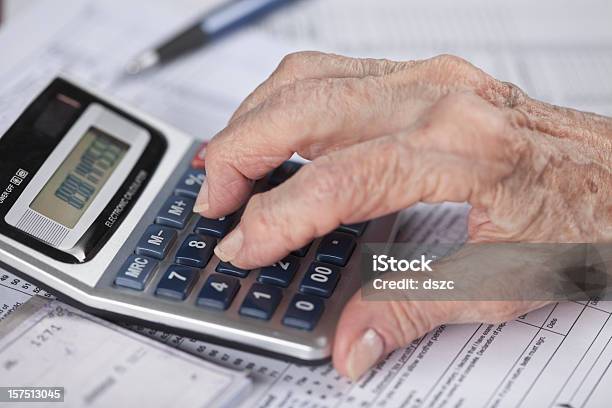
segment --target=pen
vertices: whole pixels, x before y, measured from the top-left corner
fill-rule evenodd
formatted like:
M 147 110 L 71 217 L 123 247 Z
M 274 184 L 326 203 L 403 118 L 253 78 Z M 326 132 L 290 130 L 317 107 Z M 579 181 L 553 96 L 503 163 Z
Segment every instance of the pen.
M 129 62 L 125 68 L 126 73 L 133 75 L 155 66 L 163 64 L 205 45 L 237 29 L 262 17 L 284 5 L 296 0 L 234 0 L 211 11 L 185 30 L 154 49 L 145 51 Z

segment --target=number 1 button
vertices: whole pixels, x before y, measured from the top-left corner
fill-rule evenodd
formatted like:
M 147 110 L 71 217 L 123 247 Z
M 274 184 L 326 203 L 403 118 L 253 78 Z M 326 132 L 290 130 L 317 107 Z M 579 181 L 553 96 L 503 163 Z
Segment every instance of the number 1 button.
M 184 300 L 187 296 L 189 292 L 196 280 L 199 270 L 195 268 L 177 265 L 171 265 L 161 279 L 156 289 L 155 294 L 158 296 L 179 300 Z
M 280 302 L 282 295 L 282 290 L 276 287 L 257 283 L 254 283 L 243 302 L 240 309 L 240 314 L 247 316 L 265 320 L 269 320 Z

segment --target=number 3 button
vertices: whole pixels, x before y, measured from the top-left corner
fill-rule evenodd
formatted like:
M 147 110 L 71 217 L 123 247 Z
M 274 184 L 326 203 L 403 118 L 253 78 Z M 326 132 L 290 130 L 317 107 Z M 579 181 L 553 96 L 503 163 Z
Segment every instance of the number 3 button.
M 220 274 L 211 274 L 198 295 L 197 304 L 200 306 L 209 307 L 221 310 L 224 310 L 228 308 L 237 292 L 240 286 L 238 279 Z

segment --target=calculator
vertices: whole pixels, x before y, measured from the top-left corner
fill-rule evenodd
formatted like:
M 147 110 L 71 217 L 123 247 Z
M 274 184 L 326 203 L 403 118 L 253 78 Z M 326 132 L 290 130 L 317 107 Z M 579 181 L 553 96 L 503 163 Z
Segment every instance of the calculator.
M 203 218 L 191 210 L 205 176 L 205 169 L 191 165 L 201 143 L 156 119 L 59 76 L 43 88 L 0 139 L 0 262 L 3 267 L 50 291 L 62 300 L 107 319 L 147 326 L 307 364 L 325 363 L 330 357 L 336 325 L 345 302 L 360 288 L 360 246 L 364 242 L 390 242 L 395 232 L 396 214 L 352 225 L 343 225 L 271 265 L 246 271 L 219 260 L 212 251 L 217 243 L 240 220 L 240 211 L 217 219 Z M 295 174 L 303 164 L 289 160 L 256 183 L 256 193 L 273 188 Z

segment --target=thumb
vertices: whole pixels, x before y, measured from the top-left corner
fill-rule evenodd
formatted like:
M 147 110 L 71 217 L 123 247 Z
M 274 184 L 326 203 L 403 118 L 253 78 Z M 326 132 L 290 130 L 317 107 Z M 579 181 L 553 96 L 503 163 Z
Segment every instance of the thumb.
M 346 305 L 341 316 L 336 332 L 333 353 L 333 362 L 336 369 L 342 374 L 356 380 L 364 373 L 394 350 L 407 345 L 415 339 L 424 335 L 438 325 L 454 320 L 453 309 L 447 301 L 367 301 L 362 299 L 361 292 L 357 292 Z

